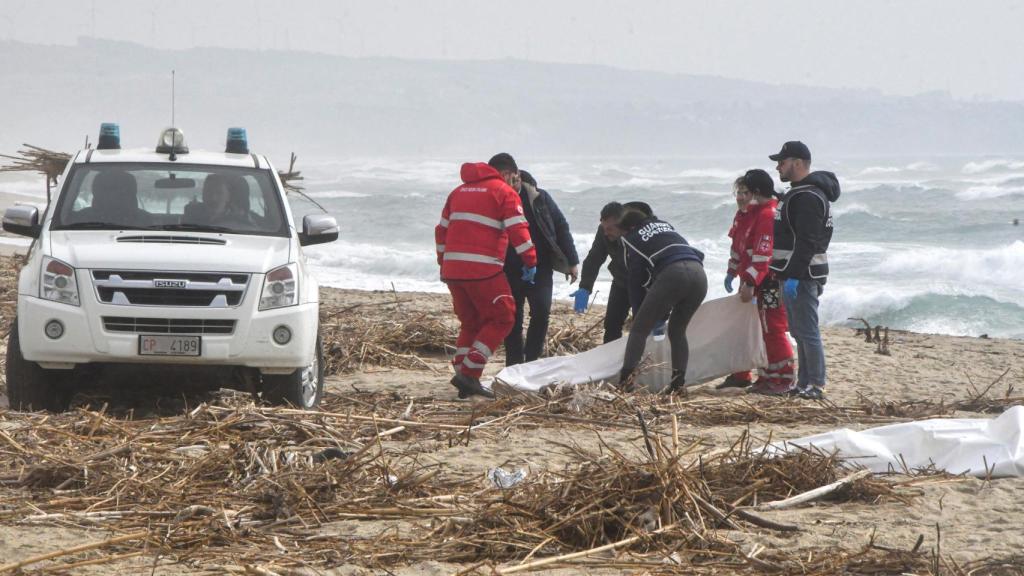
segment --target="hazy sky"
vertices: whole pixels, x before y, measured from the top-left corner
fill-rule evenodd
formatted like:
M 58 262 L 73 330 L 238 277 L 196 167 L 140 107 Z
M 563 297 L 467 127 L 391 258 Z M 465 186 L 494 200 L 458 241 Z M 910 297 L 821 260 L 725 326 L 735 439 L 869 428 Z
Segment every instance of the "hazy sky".
M 1013 0 L 846 0 L 708 0 L 704 1 L 662 0 L 405 0 L 325 1 L 237 0 L 1 0 L 0 38 L 46 44 L 73 44 L 80 35 L 125 40 L 161 48 L 216 46 L 252 49 L 303 50 L 351 56 L 390 56 L 404 58 L 488 59 L 513 58 L 542 61 L 605 64 L 624 68 L 713 75 L 762 81 L 876 89 L 902 96 L 941 89 L 961 98 L 1024 99 L 1024 74 L 1020 73 L 1024 47 L 1024 4 Z

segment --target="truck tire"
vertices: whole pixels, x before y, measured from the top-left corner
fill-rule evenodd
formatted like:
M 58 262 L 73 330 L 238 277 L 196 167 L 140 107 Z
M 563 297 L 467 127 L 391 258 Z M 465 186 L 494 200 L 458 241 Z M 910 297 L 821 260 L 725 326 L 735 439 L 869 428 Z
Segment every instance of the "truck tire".
M 11 410 L 30 411 L 45 410 L 53 412 L 63 412 L 69 408 L 72 395 L 70 371 L 44 369 L 35 362 L 26 360 L 21 354 L 17 320 L 12 325 L 8 338 L 5 369 L 8 399 Z
M 322 398 L 324 390 L 324 361 L 322 340 L 318 334 L 313 360 L 309 366 L 297 369 L 289 375 L 262 375 L 262 382 L 263 400 L 275 405 L 291 405 L 304 409 L 315 409 Z

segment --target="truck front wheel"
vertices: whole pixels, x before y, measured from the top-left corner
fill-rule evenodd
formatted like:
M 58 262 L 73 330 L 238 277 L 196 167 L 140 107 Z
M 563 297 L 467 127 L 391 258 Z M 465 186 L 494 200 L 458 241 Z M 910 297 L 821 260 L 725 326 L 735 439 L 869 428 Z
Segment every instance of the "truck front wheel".
M 69 408 L 72 392 L 70 388 L 71 371 L 53 370 L 42 369 L 37 363 L 25 359 L 21 353 L 17 319 L 11 326 L 8 338 L 6 357 L 6 381 L 9 404 L 12 409 L 23 411 L 42 410 L 61 412 Z
M 312 409 L 316 407 L 322 398 L 324 390 L 324 361 L 322 341 L 318 334 L 315 350 L 311 364 L 286 375 L 262 375 L 262 382 L 263 399 L 271 404 L 280 405 L 290 404 L 303 409 Z

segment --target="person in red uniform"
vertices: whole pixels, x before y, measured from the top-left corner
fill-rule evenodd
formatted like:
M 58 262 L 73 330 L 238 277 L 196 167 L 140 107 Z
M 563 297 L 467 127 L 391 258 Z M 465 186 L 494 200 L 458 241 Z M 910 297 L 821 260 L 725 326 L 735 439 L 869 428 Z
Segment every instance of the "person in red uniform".
M 453 307 L 461 325 L 453 361 L 456 373 L 451 382 L 459 391 L 460 399 L 475 395 L 493 397 L 493 393 L 482 386 L 479 379 L 486 363 L 514 326 L 515 304 L 503 268 L 506 249 L 511 245 L 523 262 L 522 279 L 530 283 L 536 273 L 537 257 L 519 195 L 506 182 L 507 176 L 485 163 L 464 163 L 461 168 L 462 184 L 449 194 L 435 232 L 437 256 L 442 281 L 446 283 L 452 296 Z
M 741 283 L 739 295 L 742 302 L 748 302 L 756 296 L 768 361 L 768 365 L 760 370 L 760 375 L 750 392 L 772 395 L 786 395 L 794 385 L 793 350 L 787 334 L 788 324 L 778 279 L 769 269 L 773 248 L 773 231 L 777 201 L 774 197 L 774 182 L 767 172 L 755 168 L 736 180 L 735 189 L 739 208 L 729 233 L 733 241 L 725 287 L 728 292 L 732 292 L 732 284 L 737 277 Z M 720 387 L 749 385 L 751 380 L 749 372 L 730 375 Z

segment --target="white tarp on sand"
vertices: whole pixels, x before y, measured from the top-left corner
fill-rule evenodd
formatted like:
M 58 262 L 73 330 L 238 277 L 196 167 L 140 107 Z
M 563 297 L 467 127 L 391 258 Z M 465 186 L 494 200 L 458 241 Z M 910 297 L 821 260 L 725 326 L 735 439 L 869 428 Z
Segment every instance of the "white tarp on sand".
M 765 366 L 766 359 L 759 317 L 755 303 L 742 303 L 736 295 L 704 302 L 693 317 L 687 331 L 690 353 L 686 377 L 686 384 L 696 384 L 733 373 Z M 603 380 L 617 382 L 622 366 L 627 336 L 573 356 L 551 357 L 505 368 L 495 378 L 517 390 L 535 391 L 555 383 L 575 385 Z M 667 338 L 648 338 L 645 353 L 645 361 L 650 368 L 641 373 L 637 381 L 655 392 L 664 388 L 670 380 L 671 374 L 670 344 Z
M 859 431 L 842 429 L 785 442 L 782 446 L 813 447 L 826 453 L 836 452 L 845 459 L 876 472 L 912 470 L 932 466 L 953 474 L 967 474 L 980 477 L 1024 476 L 1024 406 L 1013 406 L 995 419 L 934 419 L 895 424 Z

